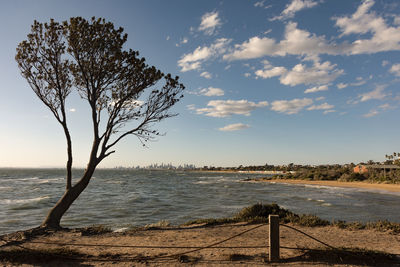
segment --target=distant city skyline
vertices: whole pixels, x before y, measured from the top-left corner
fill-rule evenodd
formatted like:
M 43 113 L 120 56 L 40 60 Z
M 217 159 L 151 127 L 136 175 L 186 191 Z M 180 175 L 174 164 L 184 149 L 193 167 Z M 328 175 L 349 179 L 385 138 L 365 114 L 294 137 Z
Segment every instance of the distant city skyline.
M 172 111 L 180 114 L 154 126 L 166 135 L 144 147 L 134 137 L 126 139 L 116 147 L 116 152 L 100 164 L 99 168 L 112 168 L 116 166 L 145 166 L 156 163 L 169 162 L 174 165 L 188 164 L 227 167 L 243 165 L 326 164 L 357 163 L 370 160 L 385 161 L 385 155 L 400 150 L 400 7 L 400 1 L 358 0 L 261 0 L 245 1 L 237 0 L 205 1 L 163 0 L 141 1 L 78 1 L 23 0 L 2 2 L 0 13 L 2 43 L 0 53 L 0 115 L 0 167 L 64 167 L 66 162 L 66 144 L 62 129 L 22 77 L 14 59 L 18 43 L 26 39 L 33 21 L 47 22 L 52 18 L 60 22 L 76 16 L 105 18 L 117 27 L 123 27 L 128 36 L 125 49 L 138 50 L 148 63 L 167 73 L 178 75 L 186 87 L 185 96 Z M 74 168 L 86 167 L 91 144 L 91 124 L 87 106 L 76 92 L 68 98 L 68 119 L 73 141 Z

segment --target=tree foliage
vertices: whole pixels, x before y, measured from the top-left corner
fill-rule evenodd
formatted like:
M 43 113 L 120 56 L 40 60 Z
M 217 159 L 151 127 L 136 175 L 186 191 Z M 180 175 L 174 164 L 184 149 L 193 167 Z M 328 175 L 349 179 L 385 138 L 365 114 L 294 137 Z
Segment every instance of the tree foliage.
M 49 214 L 43 225 L 48 226 L 58 226 L 61 217 L 73 202 L 86 187 L 95 169 L 100 162 L 111 154 L 115 152 L 114 147 L 122 139 L 130 135 L 136 136 L 143 143 L 156 137 L 160 133 L 152 127 L 157 122 L 176 115 L 169 112 L 170 108 L 178 102 L 183 95 L 184 85 L 179 82 L 179 78 L 164 73 L 152 66 L 147 65 L 144 58 L 140 58 L 138 52 L 131 49 L 125 51 L 124 46 L 127 40 L 127 36 L 122 28 L 115 28 L 113 24 L 100 18 L 93 18 L 89 21 L 81 17 L 75 17 L 61 23 L 56 22 L 52 19 L 49 23 L 41 23 L 34 21 L 26 40 L 22 41 L 17 48 L 16 60 L 23 76 L 38 97 L 50 110 L 63 129 L 66 137 L 68 158 L 67 163 L 66 191 L 64 195 Z M 72 142 L 67 122 L 66 99 L 72 90 L 76 90 L 83 99 L 87 102 L 90 108 L 93 131 L 93 144 L 85 173 L 74 186 L 72 182 Z M 56 219 L 48 220 L 54 210 L 59 211 L 54 213 L 63 213 Z

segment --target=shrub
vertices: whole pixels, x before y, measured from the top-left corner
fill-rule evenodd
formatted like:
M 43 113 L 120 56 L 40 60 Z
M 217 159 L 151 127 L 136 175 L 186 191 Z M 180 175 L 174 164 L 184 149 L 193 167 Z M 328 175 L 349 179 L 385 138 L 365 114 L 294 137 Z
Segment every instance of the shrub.
M 314 215 L 307 214 L 303 214 L 303 215 L 298 216 L 298 219 L 291 222 L 302 226 L 312 227 L 321 226 L 325 226 L 330 225 L 330 222 L 326 220 L 320 218 Z
M 63 247 L 64 248 L 44 249 L 26 249 L 18 248 L 7 250 L 0 250 L 0 261 L 7 261 L 15 263 L 23 263 L 44 262 L 53 260 L 68 259 L 78 259 L 84 257 L 85 255 L 71 249 Z
M 161 220 L 155 223 L 146 225 L 145 228 L 165 228 L 171 226 L 170 222 L 166 220 Z
M 88 227 L 82 228 L 81 227 L 80 231 L 83 236 L 98 235 L 102 234 L 111 233 L 112 231 L 111 227 L 103 225 L 93 225 Z

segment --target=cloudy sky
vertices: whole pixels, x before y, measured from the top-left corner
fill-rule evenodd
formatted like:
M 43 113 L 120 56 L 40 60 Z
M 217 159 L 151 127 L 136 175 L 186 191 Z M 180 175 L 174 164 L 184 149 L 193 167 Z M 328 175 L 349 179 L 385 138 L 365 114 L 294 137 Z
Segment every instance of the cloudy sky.
M 396 0 L 258 0 L 187 1 L 183 0 L 115 1 L 27 1 L 1 1 L 0 16 L 1 27 L 0 72 L 1 85 L 0 112 L 0 166 L 19 166 L 40 167 L 63 166 L 66 159 L 66 148 L 62 130 L 50 113 L 36 97 L 20 74 L 14 59 L 16 45 L 26 38 L 33 20 L 45 22 L 51 18 L 62 21 L 74 16 L 102 17 L 125 29 L 129 36 L 125 47 L 140 51 L 150 65 L 154 65 L 164 72 L 179 75 L 186 88 L 185 98 L 173 109 L 180 115 L 156 125 L 165 135 L 145 148 L 133 137 L 120 143 L 118 151 L 103 162 L 102 167 L 142 165 L 162 163 L 226 166 L 299 163 L 304 164 L 346 163 L 373 160 L 385 160 L 384 155 L 400 150 L 400 2 Z M 75 167 L 83 167 L 88 159 L 91 137 L 90 123 L 85 102 L 73 94 L 68 101 L 68 114 L 74 145 Z

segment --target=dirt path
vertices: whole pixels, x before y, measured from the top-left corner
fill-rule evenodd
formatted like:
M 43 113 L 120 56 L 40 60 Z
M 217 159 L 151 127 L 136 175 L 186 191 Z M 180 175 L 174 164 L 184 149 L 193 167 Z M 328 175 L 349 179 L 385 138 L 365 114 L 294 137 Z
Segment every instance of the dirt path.
M 76 261 L 70 259 L 77 255 L 56 260 L 48 259 L 23 264 L 20 266 L 31 266 L 38 263 L 42 266 L 158 266 L 265 266 L 360 266 L 400 266 L 400 257 L 389 261 L 380 258 L 380 254 L 369 254 L 364 251 L 360 251 L 340 253 L 328 250 L 321 244 L 291 229 L 281 226 L 280 234 L 281 250 L 281 263 L 268 263 L 268 225 L 253 225 L 236 224 L 211 227 L 195 227 L 183 229 L 141 230 L 127 234 L 118 233 L 84 236 L 80 231 L 76 230 L 58 232 L 48 235 L 42 235 L 23 242 L 14 246 L 5 246 L 1 250 L 24 249 L 39 251 L 57 249 L 63 251 L 73 251 L 81 254 Z M 400 256 L 400 236 L 371 230 L 364 230 L 350 231 L 331 226 L 313 228 L 294 226 L 296 228 L 336 248 L 342 247 L 364 249 L 384 252 Z M 240 235 L 212 248 L 198 249 L 229 238 L 236 235 Z M 299 248 L 308 249 L 317 249 L 317 251 L 308 252 Z M 183 255 L 176 254 L 192 251 Z

